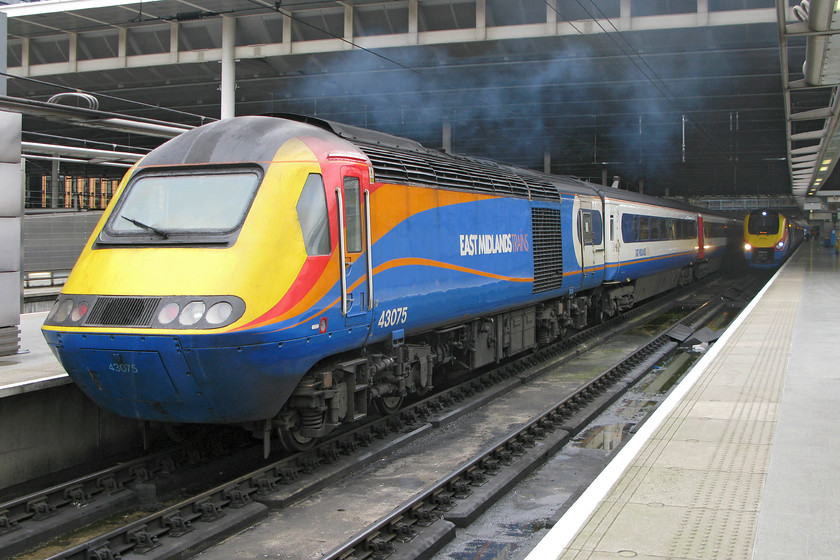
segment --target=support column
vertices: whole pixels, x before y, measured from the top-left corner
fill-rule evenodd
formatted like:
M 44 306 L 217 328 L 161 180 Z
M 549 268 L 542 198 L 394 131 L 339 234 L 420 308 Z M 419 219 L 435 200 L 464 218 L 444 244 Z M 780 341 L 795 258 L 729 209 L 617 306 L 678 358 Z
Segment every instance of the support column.
M 546 35 L 550 36 L 557 34 L 557 0 L 546 0 Z
M 484 40 L 487 38 L 486 29 L 486 0 L 476 0 L 476 40 Z
M 344 6 L 344 30 L 345 48 L 352 49 L 352 45 L 354 40 L 354 34 L 353 23 L 354 15 L 353 6 L 349 4 Z
M 0 241 L 0 323 L 0 356 L 14 354 L 19 351 L 20 345 L 19 325 L 22 305 L 22 225 L 24 190 L 21 177 L 21 126 L 22 118 L 20 114 L 0 111 Z M 5 53 L 7 49 L 7 15 L 0 12 L 0 52 Z M 6 95 L 6 76 L 0 76 L 0 95 Z M 0 71 L 5 73 L 7 69 L 5 56 L 0 56 Z
M 127 66 L 127 28 L 119 28 L 118 33 L 118 58 L 120 62 L 120 66 L 124 68 Z
M 62 188 L 60 185 L 60 162 L 57 160 L 53 160 L 51 166 L 49 207 L 54 208 L 61 208 L 64 206 L 62 192 Z
M 23 196 L 24 189 L 21 178 L 21 114 L 0 111 L 0 238 L 2 242 L 0 246 L 0 356 L 15 354 L 19 349 L 19 330 L 22 295 L 22 242 Z
M 169 51 L 170 63 L 179 63 L 179 24 L 176 22 L 170 22 L 170 49 Z
M 452 153 L 452 126 L 451 122 L 447 121 L 443 121 L 442 126 L 442 146 L 443 150 L 447 153 Z
M 620 8 L 619 29 L 622 31 L 626 31 L 631 29 L 631 17 L 632 13 L 631 8 L 631 0 L 620 0 Z
M 419 37 L 418 32 L 419 8 L 418 4 L 419 0 L 409 0 L 408 7 L 408 28 L 409 44 L 416 45 Z
M 75 33 L 69 33 L 68 61 L 69 65 L 70 71 L 74 73 L 77 71 L 78 53 L 78 35 Z
M 544 171 L 547 175 L 551 173 L 551 154 L 550 150 L 546 149 L 544 152 Z
M 222 47 L 221 70 L 221 119 L 231 118 L 235 116 L 235 63 L 234 58 L 235 36 L 235 25 L 236 21 L 234 17 L 223 16 L 222 21 Z

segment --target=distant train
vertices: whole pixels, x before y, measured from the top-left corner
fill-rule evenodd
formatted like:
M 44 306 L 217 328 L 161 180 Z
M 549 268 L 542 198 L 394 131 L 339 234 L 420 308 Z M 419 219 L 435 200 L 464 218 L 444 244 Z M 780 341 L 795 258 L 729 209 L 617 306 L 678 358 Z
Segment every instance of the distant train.
M 318 119 L 290 115 L 286 117 L 237 117 L 193 129 L 156 148 L 129 171 L 87 244 L 42 330 L 68 374 L 96 403 L 122 416 L 158 422 L 241 424 L 268 442 L 275 431 L 285 449 L 303 449 L 341 425 L 353 423 L 377 409 L 387 414 L 398 409 L 406 396 L 425 394 L 449 376 L 497 362 L 563 336 L 566 331 L 611 317 L 644 299 L 710 274 L 741 237 L 737 221 L 666 200 L 425 148 L 414 141 Z
M 744 255 L 749 266 L 757 268 L 772 268 L 780 266 L 802 241 L 805 233 L 804 229 L 790 220 L 782 214 L 773 210 L 754 210 L 748 214 L 744 220 Z

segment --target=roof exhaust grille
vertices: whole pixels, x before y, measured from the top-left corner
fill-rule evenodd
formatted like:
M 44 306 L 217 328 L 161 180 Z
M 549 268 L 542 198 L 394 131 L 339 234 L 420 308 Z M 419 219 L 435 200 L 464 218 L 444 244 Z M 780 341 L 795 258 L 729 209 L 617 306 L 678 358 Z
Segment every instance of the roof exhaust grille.
M 551 200 L 561 200 L 561 195 L 558 187 L 536 173 L 532 175 L 492 162 L 479 159 L 442 153 L 412 151 L 378 145 L 356 143 L 371 161 L 374 169 L 375 180 L 382 182 L 393 182 L 401 184 L 414 184 L 529 199 L 536 198 Z

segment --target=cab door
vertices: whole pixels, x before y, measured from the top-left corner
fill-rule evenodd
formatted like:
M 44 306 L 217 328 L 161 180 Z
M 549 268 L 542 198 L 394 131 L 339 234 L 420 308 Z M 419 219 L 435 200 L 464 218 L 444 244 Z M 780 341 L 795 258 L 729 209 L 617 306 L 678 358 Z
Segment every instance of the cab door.
M 367 171 L 366 167 L 344 166 L 341 170 L 341 186 L 336 188 L 336 194 L 340 228 L 339 245 L 341 268 L 341 304 L 346 326 L 352 326 L 370 323 L 373 305 L 373 288 L 370 229 L 370 194 L 368 188 Z
M 604 279 L 607 281 L 615 281 L 621 262 L 621 216 L 618 205 L 609 202 L 604 205 L 606 226 L 604 235 L 605 273 Z
M 579 221 L 579 238 L 581 246 L 581 265 L 582 269 L 581 280 L 581 287 L 587 287 L 602 283 L 604 276 L 604 266 L 605 262 L 603 216 L 600 210 L 600 205 L 595 205 L 590 201 L 581 199 L 578 219 Z

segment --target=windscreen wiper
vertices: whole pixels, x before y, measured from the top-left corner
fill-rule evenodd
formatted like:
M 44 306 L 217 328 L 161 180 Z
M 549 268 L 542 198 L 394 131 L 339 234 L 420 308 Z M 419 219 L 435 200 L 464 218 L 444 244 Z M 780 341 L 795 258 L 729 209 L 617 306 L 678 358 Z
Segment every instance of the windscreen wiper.
M 165 239 L 169 239 L 169 234 L 163 230 L 128 217 L 124 215 L 119 216 L 128 221 L 134 225 L 146 230 L 151 231 Z

